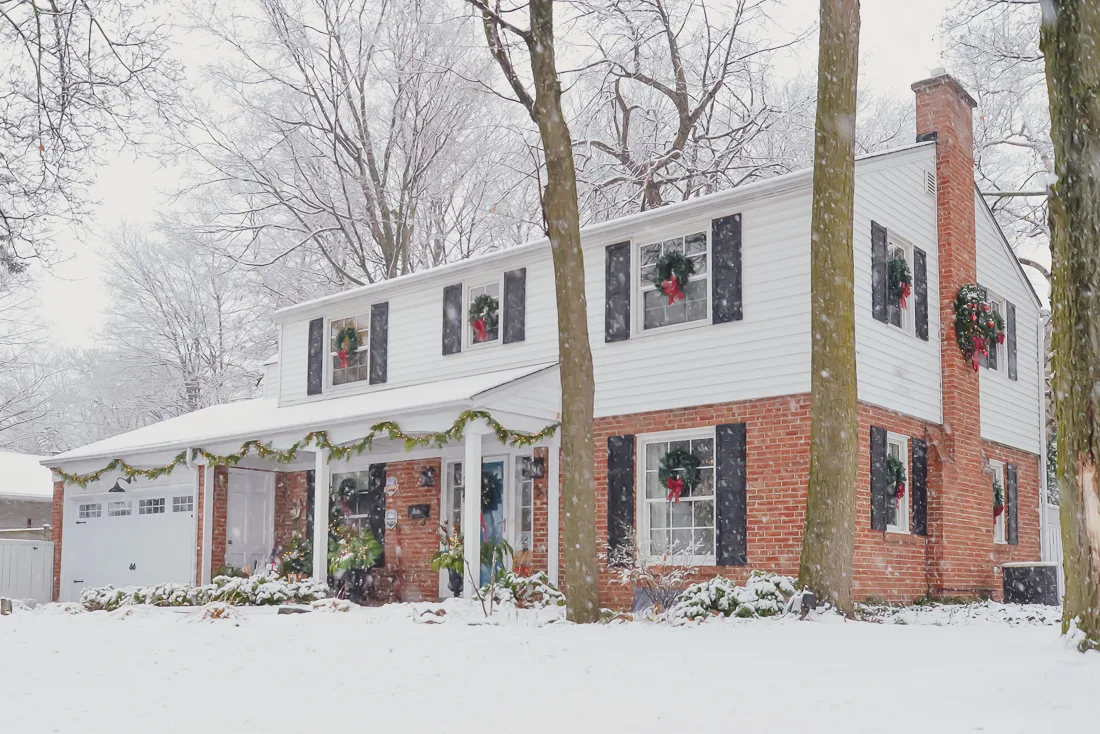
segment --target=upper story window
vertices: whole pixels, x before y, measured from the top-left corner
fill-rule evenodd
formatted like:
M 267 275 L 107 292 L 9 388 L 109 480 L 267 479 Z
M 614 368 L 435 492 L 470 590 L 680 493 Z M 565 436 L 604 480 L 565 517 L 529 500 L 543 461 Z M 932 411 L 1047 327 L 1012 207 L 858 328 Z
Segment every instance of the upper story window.
M 488 344 L 500 341 L 501 284 L 498 280 L 490 283 L 468 287 L 466 318 L 468 336 L 470 345 Z
M 980 358 L 980 364 L 991 370 L 1002 371 L 1006 370 L 1007 361 L 1005 349 L 1007 345 L 993 340 L 991 344 L 987 345 L 988 355 Z M 986 299 L 995 315 L 1000 317 L 1002 323 L 1006 323 L 1005 316 L 1007 311 L 1004 298 L 987 290 Z
M 911 465 L 910 467 L 908 440 L 905 436 L 887 433 L 887 451 L 888 463 L 899 462 L 904 470 L 905 481 L 900 488 L 895 484 L 887 488 L 886 510 L 887 514 L 887 532 L 910 533 L 910 527 Z
M 369 379 L 368 342 L 370 319 L 369 312 L 359 315 L 342 319 L 335 319 L 330 322 L 330 352 L 332 367 L 331 384 L 335 386 Z M 353 333 L 355 338 L 350 338 Z
M 690 565 L 711 564 L 715 563 L 715 487 L 714 436 L 712 430 L 679 433 L 674 436 L 640 439 L 640 485 L 638 489 L 638 541 L 642 555 L 648 561 L 668 565 Z M 669 499 L 670 490 L 659 480 L 661 461 L 668 453 L 677 449 L 687 451 L 699 460 L 698 477 L 694 486 L 675 501 Z
M 639 251 L 639 288 L 643 330 L 707 319 L 709 306 L 708 237 L 705 231 L 665 240 L 661 242 L 640 246 Z M 693 270 L 686 284 L 678 282 L 663 287 L 655 282 L 659 263 L 671 253 L 678 253 L 693 265 Z
M 912 283 L 913 263 L 913 249 L 911 245 L 898 237 L 892 232 L 888 232 L 887 247 L 887 279 L 889 292 L 887 299 L 887 323 L 910 335 L 913 334 L 914 321 L 912 288 L 906 289 L 893 274 L 894 270 L 907 272 Z M 905 263 L 903 269 L 901 263 Z

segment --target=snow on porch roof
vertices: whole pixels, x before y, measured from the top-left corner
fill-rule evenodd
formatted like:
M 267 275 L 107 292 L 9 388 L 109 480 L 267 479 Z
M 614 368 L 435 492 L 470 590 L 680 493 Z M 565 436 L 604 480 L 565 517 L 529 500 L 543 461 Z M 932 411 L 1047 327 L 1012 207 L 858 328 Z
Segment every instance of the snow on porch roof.
M 531 366 L 407 386 L 279 408 L 274 400 L 261 398 L 214 406 L 170 419 L 42 459 L 44 466 L 56 466 L 68 462 L 97 458 L 113 458 L 154 451 L 173 450 L 177 451 L 219 441 L 263 439 L 282 432 L 315 430 L 363 419 L 398 420 L 402 414 L 444 407 L 468 407 L 480 394 L 541 373 L 554 374 L 556 363 Z

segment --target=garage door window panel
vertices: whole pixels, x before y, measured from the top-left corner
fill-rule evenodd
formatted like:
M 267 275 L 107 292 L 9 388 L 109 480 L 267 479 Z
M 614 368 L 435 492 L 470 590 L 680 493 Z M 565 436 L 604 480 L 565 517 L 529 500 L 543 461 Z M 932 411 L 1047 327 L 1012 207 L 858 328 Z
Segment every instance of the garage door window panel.
M 165 514 L 165 498 L 160 498 L 144 499 L 139 501 L 139 515 Z
M 108 517 L 128 516 L 132 514 L 132 502 L 128 500 L 124 501 L 120 501 L 110 502 L 108 506 Z
M 78 510 L 79 519 L 85 520 L 83 519 L 97 518 L 101 517 L 101 504 L 97 503 L 90 503 L 88 504 L 80 504 Z

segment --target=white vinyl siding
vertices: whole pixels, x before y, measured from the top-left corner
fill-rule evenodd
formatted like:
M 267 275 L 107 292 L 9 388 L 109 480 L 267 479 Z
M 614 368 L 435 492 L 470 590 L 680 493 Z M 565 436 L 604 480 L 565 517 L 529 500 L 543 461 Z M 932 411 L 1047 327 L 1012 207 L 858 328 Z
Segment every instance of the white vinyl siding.
M 1016 311 L 1017 365 L 1018 380 L 1009 379 L 1007 341 L 999 350 L 998 371 L 980 369 L 981 438 L 1034 453 L 1041 452 L 1040 425 L 1040 375 L 1038 363 L 1039 345 L 1039 307 L 1025 277 L 979 196 L 975 196 L 978 282 L 993 294 L 1012 303 Z
M 854 237 L 857 375 L 859 400 L 936 423 L 941 422 L 941 404 L 940 329 L 936 200 L 924 190 L 925 171 L 935 171 L 935 147 L 915 148 L 906 156 L 875 158 L 856 168 Z M 871 221 L 886 227 L 891 238 L 924 251 L 926 255 L 928 290 L 928 342 L 914 336 L 913 328 L 902 329 L 875 319 L 872 312 L 871 279 Z M 905 316 L 912 323 L 916 296 L 914 287 Z

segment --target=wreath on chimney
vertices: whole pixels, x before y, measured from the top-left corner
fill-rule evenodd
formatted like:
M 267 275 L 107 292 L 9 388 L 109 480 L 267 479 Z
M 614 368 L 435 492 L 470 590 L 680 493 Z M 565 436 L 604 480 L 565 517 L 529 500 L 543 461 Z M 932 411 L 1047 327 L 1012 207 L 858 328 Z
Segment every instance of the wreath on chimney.
M 337 349 L 337 356 L 340 361 L 340 367 L 345 369 L 348 365 L 349 357 L 357 352 L 360 346 L 360 342 L 357 330 L 352 326 L 345 326 L 337 333 L 335 341 Z
M 677 251 L 670 251 L 661 256 L 655 264 L 651 280 L 654 285 L 668 298 L 668 305 L 673 305 L 676 300 L 683 300 L 685 296 L 681 288 L 686 286 L 690 278 L 695 272 L 695 264 L 682 253 Z
M 905 464 L 899 459 L 892 456 L 887 456 L 886 463 L 886 470 L 890 484 L 894 489 L 894 499 L 900 499 L 905 495 L 907 476 Z
M 699 468 L 701 464 L 700 460 L 686 449 L 677 448 L 669 451 L 661 458 L 658 469 L 658 477 L 659 483 L 670 491 L 666 499 L 671 502 L 679 502 L 681 496 L 686 492 L 690 494 L 699 480 Z
M 911 293 L 912 280 L 908 263 L 904 257 L 898 256 L 888 261 L 888 276 L 889 290 L 891 301 L 897 304 L 901 308 L 906 308 L 906 302 Z
M 468 320 L 474 331 L 474 343 L 480 343 L 488 340 L 488 331 L 498 325 L 499 300 L 490 295 L 483 294 L 476 297 L 470 306 Z
M 996 477 L 993 478 L 993 514 L 995 519 L 1003 513 L 1005 505 L 1004 490 L 1000 480 Z
M 965 359 L 969 359 L 975 372 L 979 367 L 979 355 L 988 356 L 990 346 L 996 343 L 1003 343 L 1005 338 L 1003 317 L 995 311 L 987 300 L 984 289 L 975 284 L 966 284 L 959 289 L 954 303 L 956 340 L 959 348 Z

